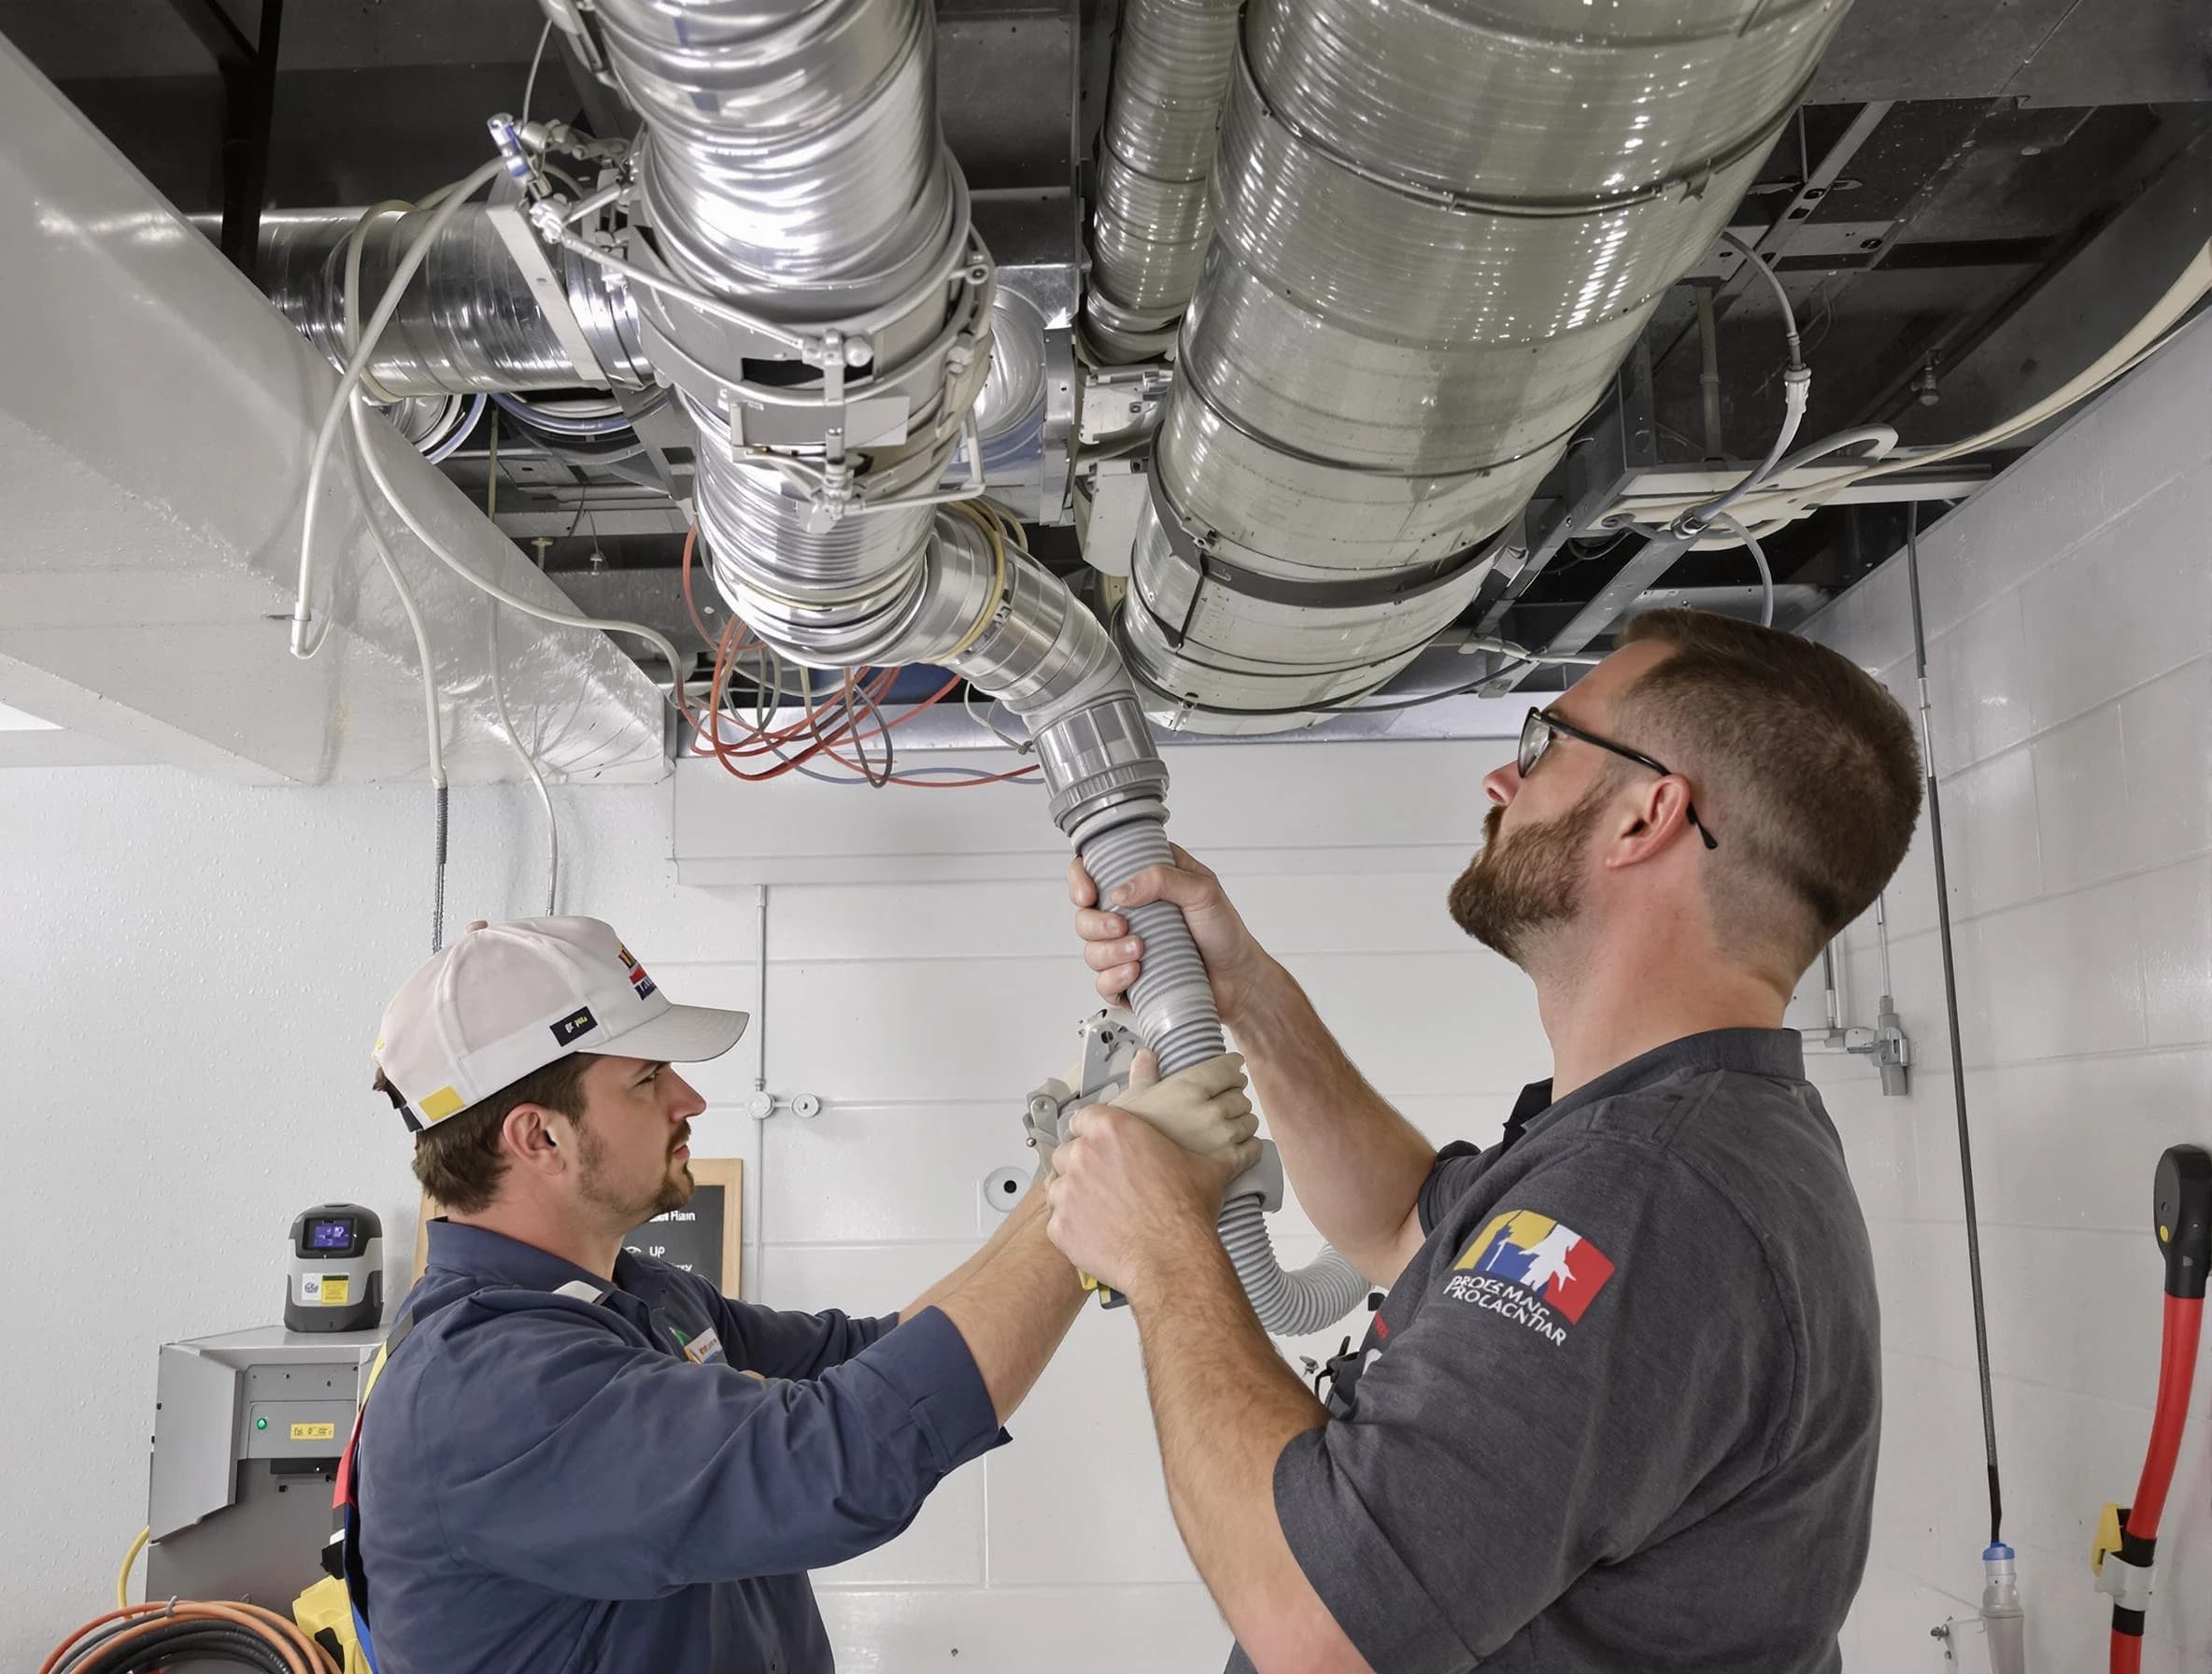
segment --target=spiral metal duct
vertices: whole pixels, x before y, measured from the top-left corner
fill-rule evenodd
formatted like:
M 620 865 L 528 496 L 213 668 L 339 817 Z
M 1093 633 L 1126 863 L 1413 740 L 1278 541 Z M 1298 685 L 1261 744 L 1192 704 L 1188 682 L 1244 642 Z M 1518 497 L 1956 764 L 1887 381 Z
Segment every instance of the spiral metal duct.
M 1142 359 L 1165 351 L 1196 287 L 1211 225 L 1207 199 L 1220 119 L 1237 55 L 1240 0 L 1129 0 L 1123 11 L 1113 81 L 1099 156 L 1098 202 L 1090 236 L 1093 264 L 1085 317 L 1092 343 L 1109 359 Z
M 367 368 L 368 389 L 396 397 L 558 389 L 594 384 L 642 390 L 653 381 L 642 353 L 637 318 L 624 288 L 581 258 L 559 250 L 547 253 L 573 324 L 565 335 L 580 335 L 588 351 L 580 364 L 560 328 L 518 266 L 493 223 L 489 205 L 463 207 L 442 232 L 383 334 Z M 364 217 L 356 317 L 371 314 L 394 268 L 426 229 L 432 213 L 333 209 L 265 212 L 260 226 L 259 274 L 276 307 L 340 368 L 352 352 L 345 300 L 347 244 Z
M 1157 719 L 1215 733 L 1282 731 L 1319 717 L 1307 708 L 1368 692 L 1395 673 L 1469 603 L 1488 564 L 1483 545 L 1518 512 L 1595 403 L 1665 291 L 1712 244 L 1795 104 L 1849 0 L 1623 0 L 1596 8 L 1517 0 L 1251 0 L 1213 174 L 1214 237 L 1183 330 L 1178 374 L 1156 452 L 1153 499 L 1140 520 L 1124 643 Z
M 744 309 L 758 328 L 652 291 L 637 302 L 646 352 L 699 427 L 697 512 L 718 586 L 751 630 L 797 660 L 823 667 L 929 661 L 956 669 L 1020 715 L 1036 740 L 1056 823 L 1108 884 L 1165 855 L 1166 773 L 1120 659 L 1101 625 L 1045 570 L 971 519 L 929 504 L 987 380 L 994 283 L 989 259 L 971 236 L 966 187 L 937 126 L 931 7 L 917 0 L 598 0 L 611 72 L 647 122 L 637 168 L 646 247 L 631 255 Z M 1169 1073 L 1222 1052 L 1225 1041 L 1203 968 L 1179 913 L 1151 915 L 1145 974 L 1130 999 L 1143 1033 Z M 1281 1273 L 1262 1235 L 1256 1253 L 1241 1237 L 1239 1260 L 1253 1294 L 1318 1302 L 1321 1282 Z

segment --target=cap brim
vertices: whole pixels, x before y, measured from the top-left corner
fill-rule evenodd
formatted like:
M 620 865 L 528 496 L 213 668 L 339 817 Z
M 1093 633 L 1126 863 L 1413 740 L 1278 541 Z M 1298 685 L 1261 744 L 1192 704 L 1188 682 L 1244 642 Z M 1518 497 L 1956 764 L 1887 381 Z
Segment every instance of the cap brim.
M 748 1022 L 748 1014 L 735 1011 L 673 1004 L 665 1012 L 619 1034 L 581 1049 L 599 1055 L 616 1055 L 665 1063 L 694 1063 L 716 1058 L 730 1050 L 740 1040 Z

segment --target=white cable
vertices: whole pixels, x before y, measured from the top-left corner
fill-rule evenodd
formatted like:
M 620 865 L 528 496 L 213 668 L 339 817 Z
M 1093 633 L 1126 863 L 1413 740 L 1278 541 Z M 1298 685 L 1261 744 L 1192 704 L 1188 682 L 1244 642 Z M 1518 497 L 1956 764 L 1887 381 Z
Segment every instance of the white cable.
M 506 705 L 498 637 L 498 602 L 487 598 L 487 635 L 491 684 L 500 721 L 507 738 L 535 787 L 543 809 L 546 839 L 547 878 L 546 915 L 557 915 L 560 870 L 559 824 L 549 789 L 532 751 L 525 745 Z
M 518 127 L 528 122 L 532 99 L 553 26 L 552 18 L 548 16 L 541 31 L 531 64 L 517 120 Z
M 374 516 L 367 489 L 361 476 L 361 453 L 353 455 L 355 484 L 373 545 L 399 599 L 415 639 L 423 692 L 430 778 L 435 800 L 435 835 L 433 859 L 432 953 L 442 948 L 448 826 L 448 785 L 445 762 L 436 681 L 427 634 L 415 599 Z M 357 416 L 366 410 L 357 390 L 351 399 Z
M 415 639 L 422 682 L 430 775 L 433 787 L 444 787 L 447 783 L 436 680 L 427 634 L 417 603 L 374 515 L 367 487 L 361 475 L 361 454 L 355 453 L 353 462 L 356 489 L 362 501 L 363 516 L 376 552 L 397 594 Z
M 1547 666 L 1595 666 L 1605 659 L 1594 654 L 1559 654 L 1532 651 L 1512 642 L 1492 638 L 1476 637 L 1466 640 L 1461 649 L 1468 651 L 1482 651 L 1505 657 L 1514 663 Z
M 1769 563 L 1758 540 L 1745 526 L 1730 514 L 1723 512 L 1714 518 L 1715 523 L 1734 532 L 1751 555 L 1761 579 L 1764 591 L 1760 626 L 1770 628 L 1773 624 L 1776 600 L 1774 580 Z
M 648 642 L 671 666 L 673 683 L 681 683 L 686 664 L 673 644 L 659 631 L 644 624 L 614 618 L 603 618 L 552 610 L 518 596 L 472 569 L 427 529 L 393 485 L 370 445 L 364 409 L 356 404 L 353 415 L 356 437 L 363 462 L 381 494 L 418 540 L 451 571 L 490 597 L 531 617 L 558 625 L 632 634 Z M 665 697 L 674 703 L 674 688 Z
M 395 313 L 404 290 L 425 261 L 441 233 L 471 194 L 506 169 L 503 159 L 494 159 L 445 192 L 423 233 L 397 263 L 384 294 L 354 348 L 319 429 L 311 452 L 303 513 L 298 583 L 291 636 L 291 654 L 303 660 L 314 656 L 328 632 L 308 641 L 316 514 L 324 469 L 341 419 L 381 334 Z M 364 443 L 363 453 L 374 474 L 377 468 Z
M 2169 332 L 2212 288 L 2212 241 L 2196 250 L 2162 298 L 2101 357 L 2051 394 L 1992 429 L 1936 447 L 1896 455 L 1804 485 L 1756 491 L 1731 508 L 1747 522 L 1767 523 L 1806 516 L 1836 492 L 1858 484 L 1925 465 L 1939 463 L 1999 445 L 2043 423 L 2107 386 L 2164 345 Z M 1619 503 L 1609 515 L 1631 514 L 1645 521 L 1662 522 L 1702 503 L 1701 497 L 1677 496 L 1666 499 Z
M 1724 229 L 1720 239 L 1740 250 L 1771 286 L 1781 312 L 1789 357 L 1782 376 L 1785 408 L 1783 421 L 1766 455 L 1753 470 L 1718 498 L 1682 512 L 1673 522 L 1672 531 L 1680 538 L 1694 538 L 1769 477 L 1795 437 L 1808 405 L 1811 376 L 1802 358 L 1801 340 L 1792 304 L 1779 276 L 1751 245 Z

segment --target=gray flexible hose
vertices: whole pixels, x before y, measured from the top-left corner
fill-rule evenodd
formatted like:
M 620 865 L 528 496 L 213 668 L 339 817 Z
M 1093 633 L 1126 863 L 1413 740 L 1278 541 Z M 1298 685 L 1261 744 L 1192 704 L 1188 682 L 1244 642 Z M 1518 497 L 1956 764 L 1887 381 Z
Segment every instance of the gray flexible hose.
M 1314 1262 L 1296 1270 L 1283 1270 L 1273 1251 L 1260 1198 L 1249 1196 L 1231 1200 L 1224 1209 L 1216 1227 L 1257 1316 L 1272 1334 L 1297 1337 L 1322 1330 L 1354 1311 L 1369 1292 L 1367 1281 L 1340 1254 L 1326 1244 Z
M 1204 967 L 1179 907 L 1161 901 L 1123 914 L 1145 945 L 1141 971 L 1128 1001 L 1165 1076 L 1220 1056 L 1227 1048 Z M 1081 845 L 1082 858 L 1103 900 L 1107 893 L 1150 867 L 1174 864 L 1163 824 L 1157 817 L 1140 817 L 1091 837 Z
M 1179 907 L 1156 901 L 1124 914 L 1145 948 L 1141 976 L 1127 998 L 1164 1075 L 1171 1074 L 1222 1054 L 1227 1047 L 1204 967 Z M 1323 1329 L 1354 1310 L 1368 1291 L 1365 1279 L 1333 1248 L 1325 1247 L 1316 1261 L 1297 1270 L 1284 1270 L 1272 1249 L 1261 1198 L 1247 1195 L 1225 1204 L 1216 1227 L 1249 1300 L 1263 1326 L 1272 1334 L 1296 1337 Z M 1151 866 L 1173 863 L 1163 823 L 1157 817 L 1140 817 L 1087 839 L 1080 847 L 1084 862 L 1101 896 Z

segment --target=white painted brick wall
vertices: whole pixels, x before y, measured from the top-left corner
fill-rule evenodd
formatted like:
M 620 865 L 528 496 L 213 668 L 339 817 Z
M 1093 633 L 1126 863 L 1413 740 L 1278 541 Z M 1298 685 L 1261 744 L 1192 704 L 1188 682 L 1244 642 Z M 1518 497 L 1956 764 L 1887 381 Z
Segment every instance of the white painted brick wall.
M 2170 1143 L 2212 1143 L 2212 320 L 2204 322 L 1943 522 L 1921 544 L 1935 745 L 1941 780 L 2008 1539 L 2018 1549 L 2037 1674 L 2103 1667 L 2110 1602 L 2091 1591 L 2085 1557 L 2099 1505 L 2132 1497 L 2148 1426 L 2159 1350 L 2161 1264 L 2147 1224 L 2151 1168 Z M 1975 1609 L 1986 1525 L 1981 1440 L 1931 867 L 1923 836 L 1890 897 L 1895 993 L 1918 1057 L 1911 1098 L 1883 1100 L 1862 1064 L 1815 1059 L 1872 1226 L 1884 1309 L 1887 1408 L 1873 1566 L 1846 1638 L 1853 1674 L 1902 1674 L 1942 1667 L 1929 1627 Z M 2145 1668 L 2201 1668 L 2212 1653 L 2212 1381 L 2201 1385 L 2165 1526 Z M 1808 631 L 1844 650 L 1908 699 L 1913 687 L 1907 596 L 1899 559 L 1834 604 Z M 1848 936 L 1851 1022 L 1871 1022 L 1879 978 L 1871 921 Z M 1800 1020 L 1818 1023 L 1817 981 L 1800 993 Z

